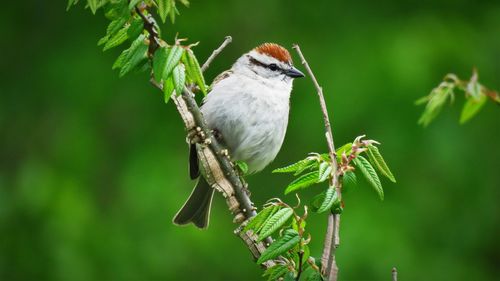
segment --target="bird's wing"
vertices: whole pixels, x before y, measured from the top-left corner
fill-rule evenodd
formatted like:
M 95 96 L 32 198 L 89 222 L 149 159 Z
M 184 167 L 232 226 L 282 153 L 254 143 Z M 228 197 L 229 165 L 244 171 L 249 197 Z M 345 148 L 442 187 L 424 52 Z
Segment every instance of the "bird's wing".
M 230 69 L 231 70 L 227 70 L 219 74 L 213 81 L 211 87 L 215 86 L 214 85 L 227 78 L 234 72 Z

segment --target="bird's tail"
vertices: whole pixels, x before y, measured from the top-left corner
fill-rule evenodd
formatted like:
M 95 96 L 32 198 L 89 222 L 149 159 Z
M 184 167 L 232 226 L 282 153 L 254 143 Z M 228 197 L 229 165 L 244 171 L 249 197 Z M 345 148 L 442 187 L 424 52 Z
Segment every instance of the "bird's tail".
M 200 176 L 198 181 L 191 194 L 187 200 L 182 207 L 175 216 L 172 223 L 179 225 L 184 225 L 192 223 L 198 227 L 203 229 L 208 227 L 211 205 L 214 191 L 202 176 Z

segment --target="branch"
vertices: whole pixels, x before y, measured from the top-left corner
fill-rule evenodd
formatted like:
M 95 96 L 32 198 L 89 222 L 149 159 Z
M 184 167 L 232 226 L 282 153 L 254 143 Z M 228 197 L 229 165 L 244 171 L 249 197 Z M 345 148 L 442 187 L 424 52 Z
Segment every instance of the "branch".
M 397 281 L 398 279 L 397 277 L 398 273 L 396 267 L 393 267 L 392 270 L 392 281 Z
M 211 187 L 222 193 L 231 212 L 234 216 L 233 222 L 241 225 L 233 232 L 242 239 L 249 249 L 254 259 L 258 259 L 272 240 L 268 238 L 265 242 L 257 242 L 257 236 L 250 231 L 243 232 L 244 222 L 256 215 L 255 207 L 245 190 L 247 185 L 240 177 L 230 160 L 226 150 L 221 146 L 213 135 L 204 118 L 194 98 L 194 93 L 186 86 L 180 95 L 171 95 L 173 100 L 188 132 L 193 132 L 198 136 L 200 143 L 198 150 L 198 156 L 200 163 L 206 173 L 204 176 Z M 159 46 L 161 41 L 156 31 L 154 18 L 143 15 L 144 8 L 136 7 L 135 11 L 137 12 L 144 22 L 144 28 L 149 34 L 150 46 L 148 52 L 150 59 Z M 215 58 L 232 40 L 231 36 L 227 36 L 221 46 L 215 50 L 203 65 L 202 71 L 207 69 L 209 65 Z M 163 91 L 162 85 L 157 83 L 152 79 L 149 81 L 157 88 Z M 267 261 L 263 266 L 267 268 L 275 265 L 274 261 Z
M 309 65 L 305 59 L 298 45 L 295 43 L 293 47 L 299 55 L 302 64 L 306 69 L 307 72 L 310 76 L 316 89 L 323 115 L 325 134 L 330 156 L 332 171 L 329 180 L 329 186 L 335 188 L 339 199 L 341 199 L 341 188 L 339 184 L 337 172 L 337 165 L 335 149 L 332 131 L 326 104 L 323 93 L 323 91 Z M 339 237 L 340 215 L 330 213 L 328 217 L 328 222 L 322 258 L 322 270 L 323 274 L 326 274 L 326 280 L 333 281 L 337 280 L 338 267 L 337 267 L 335 259 L 335 251 L 340 242 Z

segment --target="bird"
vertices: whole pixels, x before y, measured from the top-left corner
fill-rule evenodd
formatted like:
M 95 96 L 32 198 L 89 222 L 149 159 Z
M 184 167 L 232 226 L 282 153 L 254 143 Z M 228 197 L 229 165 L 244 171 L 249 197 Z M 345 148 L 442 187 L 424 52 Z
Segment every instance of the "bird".
M 239 57 L 229 70 L 224 71 L 215 78 L 212 84 L 211 90 L 204 99 L 201 107 L 201 111 L 209 127 L 213 132 L 218 141 L 227 148 L 232 160 L 246 162 L 248 169 L 247 174 L 252 174 L 263 170 L 277 155 L 283 143 L 287 127 L 290 105 L 290 97 L 294 79 L 306 76 L 294 66 L 290 54 L 286 48 L 274 43 L 265 43 L 258 46 Z M 190 196 L 175 216 L 172 222 L 177 225 L 185 225 L 191 223 L 202 229 L 208 228 L 211 206 L 214 190 L 200 174 L 196 144 L 190 144 L 190 175 L 192 179 L 199 178 L 197 183 Z

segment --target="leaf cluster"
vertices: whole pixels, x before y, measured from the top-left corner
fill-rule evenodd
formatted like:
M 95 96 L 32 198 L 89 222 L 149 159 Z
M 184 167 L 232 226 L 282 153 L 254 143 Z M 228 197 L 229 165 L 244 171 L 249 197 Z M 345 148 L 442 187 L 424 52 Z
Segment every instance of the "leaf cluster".
M 159 38 L 160 28 L 149 11 L 150 8 L 157 11 L 164 22 L 168 15 L 173 22 L 178 11 L 176 7 L 176 1 L 188 6 L 189 2 L 185 0 L 154 0 L 143 1 L 133 0 L 129 1 L 123 0 L 87 0 L 87 6 L 95 13 L 97 9 L 102 8 L 106 16 L 110 21 L 105 34 L 98 42 L 99 46 L 103 45 L 103 50 L 106 51 L 129 42 L 128 47 L 124 49 L 115 61 L 112 68 L 119 69 L 119 76 L 121 77 L 132 71 L 144 72 L 149 71 L 157 84 L 163 89 L 165 102 L 169 101 L 173 93 L 181 94 L 185 86 L 196 85 L 203 94 L 207 94 L 207 87 L 198 61 L 191 48 L 197 44 L 182 46 L 183 39 L 176 39 L 172 45 Z M 78 0 L 68 0 L 68 8 L 78 3 Z
M 474 68 L 471 78 L 467 81 L 461 80 L 454 74 L 447 74 L 442 82 L 437 87 L 433 89 L 429 95 L 423 97 L 416 101 L 416 105 L 426 104 L 424 111 L 418 121 L 418 123 L 425 127 L 429 125 L 435 118 L 439 114 L 447 100 L 453 102 L 455 98 L 455 91 L 464 92 L 466 101 L 462 109 L 459 122 L 462 124 L 466 122 L 476 115 L 482 108 L 488 99 L 500 105 L 500 97 L 498 93 L 487 88 L 478 82 L 478 72 Z
M 310 256 L 309 244 L 311 239 L 310 235 L 305 235 L 306 220 L 308 215 L 307 206 L 304 206 L 304 212 L 301 217 L 297 212 L 301 202 L 295 207 L 291 207 L 278 199 L 276 199 L 266 204 L 259 213 L 248 222 L 243 231 L 250 231 L 256 235 L 259 242 L 272 235 L 278 234 L 276 240 L 261 254 L 256 263 L 261 264 L 269 260 L 275 260 L 276 265 L 267 269 L 263 276 L 268 278 L 268 280 L 277 280 L 282 277 L 285 279 L 294 280 L 303 272 L 301 280 L 322 280 L 319 267 L 315 265 L 315 259 Z

